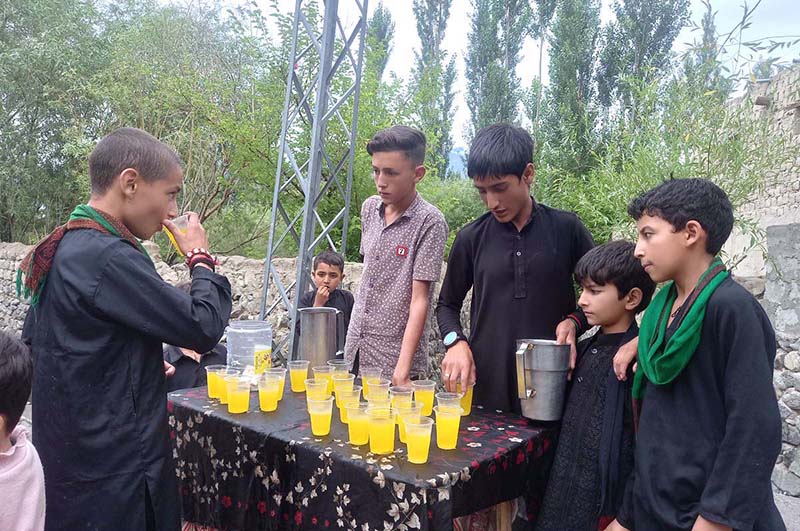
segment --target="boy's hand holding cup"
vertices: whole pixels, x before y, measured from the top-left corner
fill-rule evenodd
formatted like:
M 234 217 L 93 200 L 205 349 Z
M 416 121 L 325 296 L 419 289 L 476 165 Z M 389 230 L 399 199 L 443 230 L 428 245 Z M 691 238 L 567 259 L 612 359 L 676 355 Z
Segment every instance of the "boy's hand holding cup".
M 178 251 L 184 256 L 196 248 L 200 248 L 208 250 L 208 241 L 205 230 L 199 222 L 199 216 L 193 212 L 188 212 L 172 220 L 166 219 L 162 221 L 163 226 L 171 233 L 175 245 Z

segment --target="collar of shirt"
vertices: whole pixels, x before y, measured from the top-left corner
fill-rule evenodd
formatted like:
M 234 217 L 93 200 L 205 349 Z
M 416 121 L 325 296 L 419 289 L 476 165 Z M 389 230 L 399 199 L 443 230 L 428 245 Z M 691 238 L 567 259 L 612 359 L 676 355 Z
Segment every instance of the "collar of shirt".
M 409 206 L 397 219 L 410 218 L 418 211 L 422 203 L 422 199 L 418 192 L 416 192 L 415 198 Z M 386 205 L 380 200 L 376 208 L 378 212 L 381 219 L 385 219 L 385 209 Z

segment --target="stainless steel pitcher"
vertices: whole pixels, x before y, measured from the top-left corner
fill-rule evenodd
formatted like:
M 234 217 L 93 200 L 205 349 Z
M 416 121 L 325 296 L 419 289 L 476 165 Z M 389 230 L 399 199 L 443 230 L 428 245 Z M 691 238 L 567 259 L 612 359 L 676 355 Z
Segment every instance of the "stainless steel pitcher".
M 551 421 L 560 420 L 564 407 L 569 367 L 570 345 L 560 345 L 551 340 L 531 339 L 517 339 L 516 361 L 518 394 L 521 402 L 522 415 L 530 419 L 542 421 Z
M 326 365 L 327 361 L 335 358 L 337 352 L 343 349 L 345 337 L 343 313 L 339 309 L 324 307 L 299 308 L 298 313 L 300 321 L 300 334 L 298 352 L 298 359 L 309 360 L 311 367 Z

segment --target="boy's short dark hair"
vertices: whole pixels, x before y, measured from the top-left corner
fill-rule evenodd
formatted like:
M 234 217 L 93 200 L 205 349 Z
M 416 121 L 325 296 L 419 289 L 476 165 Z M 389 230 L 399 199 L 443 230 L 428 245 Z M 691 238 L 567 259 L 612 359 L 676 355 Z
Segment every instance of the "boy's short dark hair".
M 634 313 L 638 313 L 645 310 L 649 304 L 655 289 L 655 283 L 646 272 L 638 259 L 634 256 L 635 245 L 627 241 L 611 241 L 605 244 L 595 247 L 585 254 L 578 262 L 575 269 L 575 279 L 581 285 L 588 279 L 598 285 L 612 284 L 617 288 L 620 300 L 634 288 L 639 288 L 642 293 L 642 302 L 635 308 Z
M 534 141 L 530 134 L 523 128 L 503 123 L 499 123 L 482 128 L 476 135 L 471 144 L 468 158 L 467 169 L 469 178 L 482 180 L 487 178 L 500 177 L 512 174 L 518 176 L 521 181 L 526 167 L 533 162 Z
M 118 128 L 100 140 L 89 156 L 89 171 L 92 192 L 98 194 L 105 193 L 115 178 L 119 176 L 121 172 L 128 168 L 136 169 L 146 182 L 151 182 L 164 178 L 173 168 L 182 166 L 180 158 L 174 150 L 146 132 L 135 128 Z
M 5 427 L 9 436 L 21 418 L 31 392 L 33 372 L 33 366 L 30 352 L 26 345 L 21 341 L 4 332 L 0 332 L 0 416 L 4 417 Z
M 710 255 L 717 255 L 732 231 L 734 220 L 733 207 L 726 193 L 718 186 L 706 178 L 669 179 L 632 200 L 628 206 L 628 214 L 638 221 L 643 215 L 659 217 L 667 221 L 678 231 L 684 229 L 688 221 L 695 220 L 701 225 L 708 235 L 706 250 Z
M 344 257 L 340 254 L 330 250 L 325 250 L 320 253 L 314 258 L 313 265 L 313 270 L 316 271 L 320 263 L 324 263 L 332 267 L 336 267 L 340 269 L 340 273 L 343 273 L 345 264 Z
M 378 152 L 402 151 L 406 157 L 418 165 L 422 165 L 425 159 L 426 145 L 426 137 L 420 130 L 407 126 L 397 125 L 377 132 L 367 144 L 366 148 L 368 153 L 371 155 Z

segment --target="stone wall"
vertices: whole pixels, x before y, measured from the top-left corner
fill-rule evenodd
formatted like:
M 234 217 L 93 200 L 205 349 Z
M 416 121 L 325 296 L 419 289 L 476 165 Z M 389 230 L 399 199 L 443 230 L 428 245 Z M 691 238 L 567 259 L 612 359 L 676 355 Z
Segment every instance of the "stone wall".
M 800 159 L 774 169 L 774 175 L 764 176 L 769 180 L 765 189 L 757 193 L 738 210 L 738 214 L 756 221 L 761 229 L 776 225 L 781 225 L 800 222 Z M 779 73 L 771 79 L 757 82 L 752 93 L 746 97 L 750 99 L 762 98 L 767 105 L 756 106 L 756 113 L 769 118 L 775 130 L 791 134 L 794 142 L 800 142 L 800 64 L 795 64 L 791 67 Z M 736 274 L 749 276 L 764 275 L 766 270 L 763 255 L 760 249 L 751 249 L 736 269 Z M 731 255 L 738 255 L 749 246 L 750 236 L 736 229 L 724 249 Z
M 773 475 L 773 481 L 778 488 L 793 496 L 800 496 L 800 224 L 792 224 L 767 228 L 767 239 L 771 262 L 767 264 L 767 277 L 764 304 L 776 333 L 778 348 L 774 378 L 775 389 L 779 399 L 779 408 L 783 421 L 783 448 Z
M 263 284 L 264 261 L 235 256 L 220 257 L 219 271 L 231 281 L 233 304 L 231 319 L 257 319 L 260 311 L 260 300 Z M 0 243 L 0 330 L 20 333 L 28 306 L 16 297 L 15 289 L 16 267 L 31 247 L 17 243 Z M 150 242 L 144 242 L 159 274 L 168 282 L 175 284 L 190 279 L 186 265 L 181 264 L 170 266 L 161 260 L 158 246 Z M 433 375 L 437 376 L 444 350 L 431 307 L 429 314 L 429 357 Z M 286 311 L 280 305 L 268 318 L 272 325 L 275 341 L 281 340 L 289 331 L 289 322 Z M 345 278 L 342 284 L 343 288 L 355 293 L 361 278 L 363 265 L 359 263 L 347 263 L 345 267 Z M 296 270 L 296 259 L 276 259 L 275 267 L 283 284 L 288 287 L 294 278 Z M 268 307 L 272 304 L 277 293 L 273 286 L 267 302 Z M 470 297 L 468 295 L 463 314 L 465 322 L 468 314 Z M 438 296 L 438 283 L 431 305 Z

